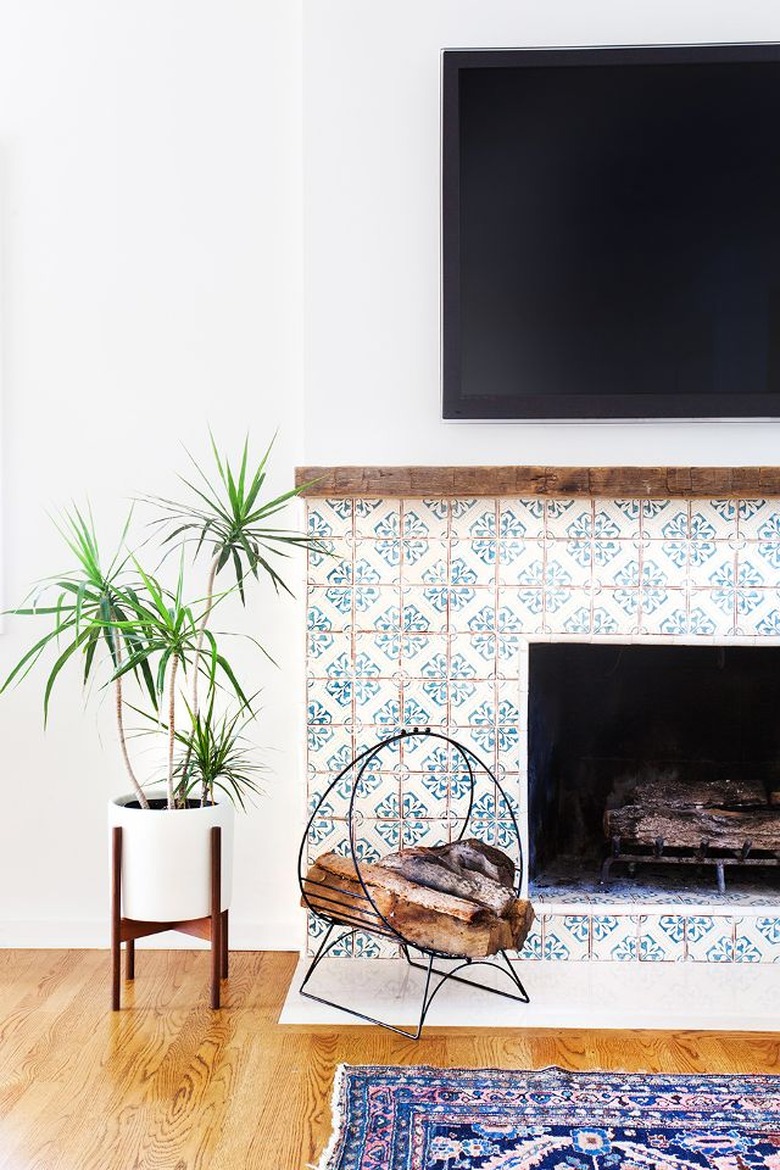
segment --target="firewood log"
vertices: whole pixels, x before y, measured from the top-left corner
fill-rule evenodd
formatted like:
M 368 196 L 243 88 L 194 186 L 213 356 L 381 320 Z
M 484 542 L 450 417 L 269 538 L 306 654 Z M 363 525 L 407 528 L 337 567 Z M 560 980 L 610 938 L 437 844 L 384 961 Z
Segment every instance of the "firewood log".
M 458 872 L 454 857 L 445 858 L 455 867 L 455 871 L 440 863 L 441 850 L 414 849 L 391 855 L 378 863 L 360 864 L 360 879 L 351 858 L 328 852 L 317 858 L 308 871 L 304 885 L 304 903 L 331 920 L 384 933 L 394 933 L 409 944 L 456 957 L 482 958 L 501 950 L 521 948 L 533 921 L 533 909 L 528 901 L 516 898 L 504 885 L 475 870 L 464 869 Z M 413 878 L 414 872 L 421 872 L 427 880 L 432 875 L 439 885 L 422 884 Z M 481 851 L 471 848 L 464 851 L 471 860 Z M 506 864 L 496 868 L 506 877 L 510 870 Z M 437 888 L 449 877 L 449 889 Z

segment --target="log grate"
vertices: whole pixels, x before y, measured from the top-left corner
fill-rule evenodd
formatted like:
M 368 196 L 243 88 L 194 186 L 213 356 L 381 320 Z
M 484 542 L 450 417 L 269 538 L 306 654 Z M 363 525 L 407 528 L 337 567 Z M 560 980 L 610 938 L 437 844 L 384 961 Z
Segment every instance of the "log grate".
M 611 878 L 612 867 L 619 863 L 627 866 L 631 875 L 641 864 L 684 866 L 694 866 L 701 870 L 708 866 L 714 868 L 718 894 L 726 894 L 726 869 L 733 867 L 770 868 L 780 866 L 780 853 L 762 850 L 753 851 L 751 841 L 745 841 L 739 849 L 712 848 L 709 841 L 703 839 L 697 848 L 670 846 L 660 837 L 651 845 L 640 845 L 634 842 L 624 843 L 620 837 L 615 836 L 602 862 L 600 873 L 600 885 L 607 885 Z

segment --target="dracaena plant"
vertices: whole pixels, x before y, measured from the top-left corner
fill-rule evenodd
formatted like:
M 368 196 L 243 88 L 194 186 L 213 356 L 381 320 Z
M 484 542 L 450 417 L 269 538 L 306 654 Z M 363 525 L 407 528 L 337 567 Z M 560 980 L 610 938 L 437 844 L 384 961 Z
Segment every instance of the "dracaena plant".
M 243 732 L 256 713 L 256 694 L 247 695 L 223 647 L 225 635 L 211 629 L 212 615 L 225 598 L 235 593 L 246 606 L 248 580 L 269 579 L 276 591 L 290 591 L 274 561 L 296 550 L 321 546 L 307 535 L 268 524 L 303 487 L 268 500 L 262 499 L 271 445 L 257 463 L 252 463 L 246 441 L 235 466 L 219 453 L 212 437 L 213 476 L 191 459 L 195 475 L 181 479 L 193 497 L 191 503 L 146 496 L 140 502 L 153 509 L 159 548 L 155 570 L 144 567 L 140 555 L 149 556 L 148 537 L 138 549 L 129 542 L 134 511 L 122 528 L 117 548 L 104 567 L 91 511 L 73 507 L 56 524 L 74 560 L 71 569 L 40 582 L 11 614 L 45 620 L 48 627 L 7 674 L 2 690 L 21 681 L 41 662 L 47 667 L 43 698 L 44 724 L 48 721 L 54 687 L 71 658 L 81 657 L 84 688 L 111 688 L 121 754 L 137 801 L 146 809 L 150 804 L 131 753 L 134 728 L 127 725 L 130 712 L 141 719 L 144 731 L 152 725 L 165 737 L 167 808 L 182 808 L 195 801 L 209 804 L 219 789 L 243 808 L 246 797 L 258 792 L 258 766 Z M 195 569 L 206 556 L 205 586 L 191 602 L 184 597 L 188 561 Z M 173 551 L 177 553 L 172 582 L 163 579 Z M 263 645 L 244 635 L 262 651 Z

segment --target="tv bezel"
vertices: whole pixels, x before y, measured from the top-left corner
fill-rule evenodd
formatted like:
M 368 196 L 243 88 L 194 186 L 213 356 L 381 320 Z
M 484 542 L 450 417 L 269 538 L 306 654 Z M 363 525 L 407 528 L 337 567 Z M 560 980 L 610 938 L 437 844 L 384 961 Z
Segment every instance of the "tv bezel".
M 465 396 L 462 392 L 460 362 L 460 217 L 459 162 L 460 157 L 459 80 L 463 69 L 545 66 L 554 68 L 572 66 L 770 62 L 780 64 L 780 42 L 752 43 L 553 48 L 448 49 L 442 50 L 441 89 L 441 366 L 442 414 L 443 420 L 589 421 L 685 420 L 730 421 L 780 418 L 780 393 L 714 394 L 644 394 L 640 395 L 586 394 L 548 396 L 538 393 L 519 393 L 511 396 L 497 395 Z

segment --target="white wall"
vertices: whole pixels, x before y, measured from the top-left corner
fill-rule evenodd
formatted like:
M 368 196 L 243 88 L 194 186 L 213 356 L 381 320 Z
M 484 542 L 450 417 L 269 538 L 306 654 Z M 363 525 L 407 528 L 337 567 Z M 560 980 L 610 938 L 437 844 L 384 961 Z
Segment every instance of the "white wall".
M 777 426 L 526 427 L 442 424 L 438 416 L 438 184 L 439 52 L 445 46 L 560 44 L 780 38 L 780 14 L 773 0 L 659 0 L 654 3 L 504 0 L 397 0 L 387 7 L 358 0 L 301 0 L 281 0 L 0 0 L 0 212 L 5 603 L 19 601 L 31 581 L 60 567 L 64 557 L 45 511 L 90 495 L 103 530 L 112 533 L 134 491 L 171 491 L 183 444 L 203 452 L 208 422 L 227 446 L 249 429 L 259 444 L 279 426 L 272 489 L 286 487 L 297 463 L 645 462 L 776 463 Z M 105 799 L 125 787 L 106 711 L 84 710 L 74 687 L 62 687 L 47 734 L 42 734 L 40 687 L 30 681 L 0 700 L 3 802 L 0 817 L 0 944 L 88 945 L 107 941 Z M 257 673 L 265 689 L 265 717 L 257 736 L 270 750 L 269 796 L 241 825 L 232 939 L 239 946 L 292 946 L 299 941 L 300 914 L 292 876 L 302 811 L 303 622 L 301 608 L 266 597 L 255 606 L 257 630 L 283 668 Z M 25 623 L 7 618 L 0 639 L 0 669 L 14 661 L 32 635 Z M 302 396 L 303 260 L 306 264 L 306 400 Z M 301 172 L 301 117 L 307 171 Z M 301 232 L 302 198 L 305 202 L 305 256 Z M 301 48 L 306 81 L 301 107 Z
M 382 7 L 359 0 L 304 0 L 304 107 L 306 314 L 306 455 L 311 464 L 757 464 L 778 462 L 780 423 L 530 424 L 463 424 L 440 420 L 438 354 L 439 238 L 439 68 L 442 48 L 780 40 L 780 7 L 772 0 L 656 0 L 652 3 L 504 0 L 397 0 Z
M 209 423 L 224 447 L 235 447 L 248 428 L 258 448 L 280 427 L 271 489 L 285 489 L 302 458 L 300 156 L 300 9 L 288 0 L 1 0 L 0 5 L 0 180 L 3 326 L 5 604 L 19 601 L 32 580 L 63 567 L 67 560 L 45 512 L 89 495 L 109 546 L 133 492 L 172 492 L 175 471 L 184 467 L 182 444 L 201 455 L 207 451 Z M 39 682 L 29 681 L 0 700 L 3 793 L 0 816 L 0 944 L 105 944 L 108 937 L 106 800 L 126 787 L 111 730 L 110 711 L 83 710 L 76 686 L 63 683 L 44 737 Z M 300 914 L 292 880 L 302 806 L 299 752 L 302 694 L 302 617 L 296 606 L 266 597 L 252 609 L 254 628 L 283 666 L 259 671 L 265 714 L 256 736 L 270 751 L 269 797 L 239 826 L 237 887 L 232 932 L 235 945 L 295 945 Z M 32 638 L 32 624 L 7 617 L 0 643 L 2 673 Z

